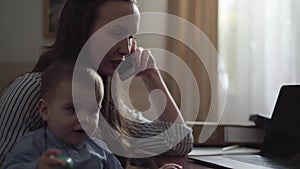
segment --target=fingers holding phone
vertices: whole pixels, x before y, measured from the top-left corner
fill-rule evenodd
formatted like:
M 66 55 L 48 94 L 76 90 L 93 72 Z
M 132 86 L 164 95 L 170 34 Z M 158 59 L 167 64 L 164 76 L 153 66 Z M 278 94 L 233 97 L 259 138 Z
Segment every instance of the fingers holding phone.
M 119 76 L 120 74 L 120 79 L 123 80 L 123 81 L 136 74 L 139 76 L 142 76 L 143 72 L 151 68 L 156 68 L 155 61 L 155 60 L 151 53 L 149 49 L 144 49 L 140 47 L 138 48 L 136 48 L 134 53 L 133 53 L 128 56 L 127 57 L 124 62 L 122 62 L 118 70 Z
M 131 55 L 135 53 L 135 54 L 132 59 L 134 60 L 134 65 L 135 65 L 138 72 L 141 72 L 149 68 L 156 68 L 155 60 L 149 49 L 145 49 L 141 47 L 138 47 L 137 42 L 137 41 L 133 39 L 132 41 L 131 50 Z
M 149 68 L 154 68 L 155 66 L 155 60 L 149 49 L 145 49 L 141 47 L 137 47 L 135 51 L 136 55 L 134 58 L 135 64 L 137 68 L 137 71 L 138 69 L 140 73 L 141 72 Z

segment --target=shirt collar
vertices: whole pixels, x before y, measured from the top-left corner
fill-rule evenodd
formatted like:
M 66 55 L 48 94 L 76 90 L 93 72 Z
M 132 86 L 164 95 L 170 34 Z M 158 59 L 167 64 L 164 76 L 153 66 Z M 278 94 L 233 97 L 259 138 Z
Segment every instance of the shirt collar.
M 63 149 L 72 148 L 76 150 L 80 150 L 80 149 L 84 148 L 87 143 L 87 140 L 84 141 L 78 144 L 68 144 L 62 141 L 54 135 L 52 131 L 48 130 L 50 129 L 48 127 L 46 131 L 47 139 L 49 142 L 51 144 L 60 149 Z

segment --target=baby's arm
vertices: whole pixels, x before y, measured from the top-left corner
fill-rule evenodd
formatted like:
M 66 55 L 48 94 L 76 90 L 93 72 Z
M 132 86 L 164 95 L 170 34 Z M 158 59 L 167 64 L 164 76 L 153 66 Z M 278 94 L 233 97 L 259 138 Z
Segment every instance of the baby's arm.
M 21 169 L 19 168 L 26 169 L 53 169 L 53 167 L 65 166 L 65 162 L 54 157 L 60 155 L 60 151 L 55 149 L 49 149 L 41 156 L 33 150 L 31 151 L 33 152 L 25 152 L 19 153 L 15 152 L 11 152 L 6 159 L 3 166 L 3 169 Z
M 43 140 L 43 131 L 42 129 L 34 132 L 29 133 L 24 136 L 7 155 L 1 169 L 35 169 L 42 168 L 37 166 L 43 166 L 49 164 L 55 163 L 61 164 L 61 161 L 54 159 L 54 163 L 53 159 L 49 159 L 60 154 L 60 150 L 47 150 L 45 153 L 45 146 Z
M 62 167 L 66 165 L 65 162 L 60 160 L 55 157 L 59 155 L 60 155 L 60 151 L 56 149 L 48 149 L 41 157 L 38 161 L 37 164 L 36 169 L 52 169 L 54 167 Z

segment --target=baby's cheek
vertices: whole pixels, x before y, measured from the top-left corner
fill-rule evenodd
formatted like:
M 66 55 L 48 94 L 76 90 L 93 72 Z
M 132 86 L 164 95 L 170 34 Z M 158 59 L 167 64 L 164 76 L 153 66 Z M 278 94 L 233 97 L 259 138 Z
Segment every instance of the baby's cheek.
M 82 126 L 85 131 L 88 135 L 93 135 L 95 132 L 97 128 L 98 124 L 98 119 L 96 120 L 95 119 L 91 120 L 87 125 Z
M 92 122 L 91 127 L 91 131 L 92 129 L 91 133 L 92 131 L 93 135 L 96 130 L 98 126 L 98 119 L 96 119 Z

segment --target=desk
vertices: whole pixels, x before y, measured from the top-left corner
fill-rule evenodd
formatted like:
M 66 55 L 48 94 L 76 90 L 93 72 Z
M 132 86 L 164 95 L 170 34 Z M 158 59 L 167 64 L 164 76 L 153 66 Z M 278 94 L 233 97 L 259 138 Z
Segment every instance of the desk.
M 164 156 L 156 156 L 158 157 L 154 157 L 145 159 L 138 159 L 135 161 L 133 161 L 133 165 L 136 166 L 152 166 L 149 168 L 159 168 L 156 166 L 160 166 L 167 163 L 175 163 L 180 165 L 187 169 L 202 169 L 217 168 L 212 166 L 214 165 L 205 164 L 205 162 L 200 163 L 202 162 L 192 160 L 185 157 Z M 232 149 L 228 149 L 225 151 L 223 147 L 194 147 L 190 155 L 219 155 L 246 154 L 244 155 L 251 154 L 259 154 L 260 150 L 255 148 L 251 148 L 240 146 L 236 146 Z M 143 167 L 139 168 L 132 168 L 135 169 L 142 169 Z
M 209 167 L 195 162 L 196 161 L 191 160 L 186 157 L 173 157 L 167 156 L 169 157 L 162 156 L 164 157 L 154 157 L 154 159 L 157 165 L 160 166 L 167 163 L 175 163 L 180 165 L 184 168 L 182 169 L 213 169 Z M 129 167 L 126 169 L 145 169 L 145 167 L 139 167 L 135 166 L 137 167 Z
M 196 161 L 191 160 L 186 157 L 158 157 L 156 160 L 159 165 L 161 165 L 167 163 L 175 163 L 180 165 L 183 166 L 183 169 L 213 169 L 211 168 L 203 165 L 195 162 Z

